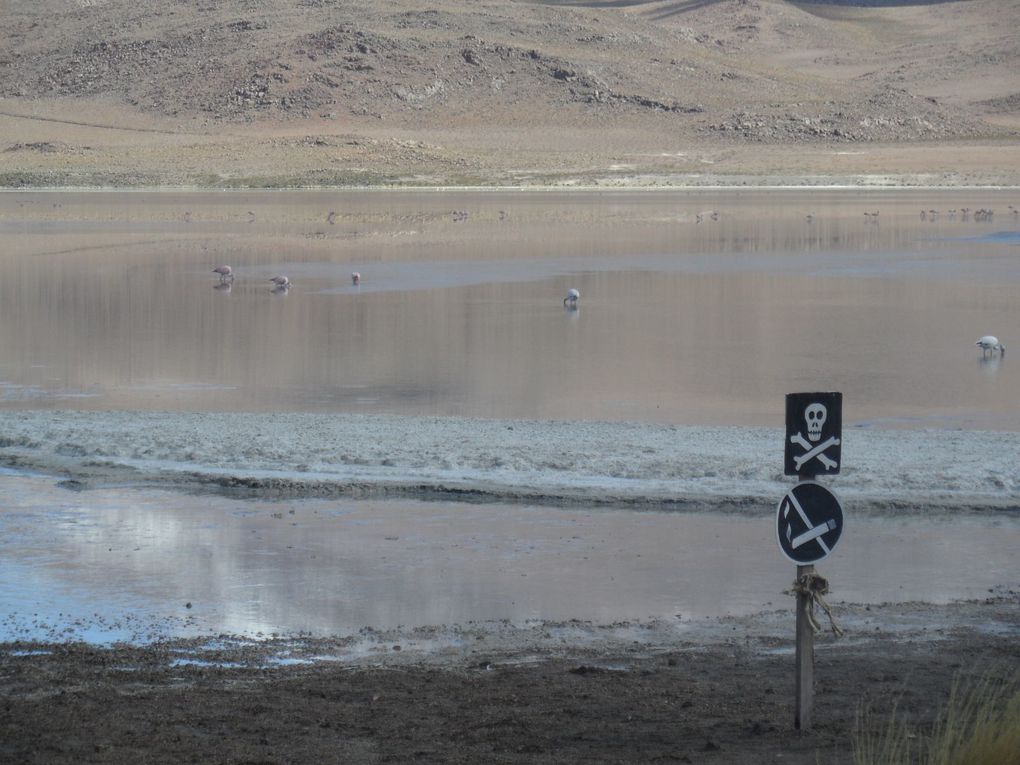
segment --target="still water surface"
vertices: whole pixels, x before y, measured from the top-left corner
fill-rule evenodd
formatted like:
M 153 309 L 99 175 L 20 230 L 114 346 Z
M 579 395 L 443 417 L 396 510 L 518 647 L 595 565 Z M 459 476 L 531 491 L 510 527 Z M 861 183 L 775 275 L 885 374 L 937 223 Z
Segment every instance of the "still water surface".
M 786 595 L 794 570 L 775 545 L 774 513 L 750 516 L 697 513 L 598 511 L 491 504 L 472 506 L 436 502 L 350 500 L 250 501 L 148 490 L 102 489 L 80 494 L 57 488 L 50 479 L 5 475 L 4 511 L 0 513 L 0 640 L 60 637 L 102 642 L 160 636 L 228 633 L 249 636 L 306 632 L 316 635 L 350 634 L 365 626 L 392 628 L 508 619 L 512 621 L 586 619 L 602 625 L 620 620 L 694 620 L 792 607 Z M 901 517 L 859 517 L 849 522 L 839 546 L 822 567 L 836 590 L 829 600 L 863 603 L 918 601 L 944 603 L 960 598 L 981 598 L 1010 578 L 1020 562 L 1020 518 L 1015 516 L 908 514 Z
M 357 412 L 528 418 L 634 420 L 688 424 L 779 425 L 784 393 L 794 390 L 842 389 L 848 424 L 1020 429 L 1020 373 L 1010 357 L 983 358 L 973 341 L 989 332 L 1020 345 L 1020 225 L 1010 209 L 1012 191 L 818 191 L 570 193 L 305 192 L 277 193 L 4 193 L 0 201 L 0 407 Z M 233 284 L 221 285 L 210 269 L 226 262 L 236 270 Z M 567 310 L 561 300 L 570 286 L 582 292 L 578 310 Z M 274 295 L 268 278 L 288 274 L 294 287 Z M 992 220 L 974 219 L 981 207 L 996 210 Z

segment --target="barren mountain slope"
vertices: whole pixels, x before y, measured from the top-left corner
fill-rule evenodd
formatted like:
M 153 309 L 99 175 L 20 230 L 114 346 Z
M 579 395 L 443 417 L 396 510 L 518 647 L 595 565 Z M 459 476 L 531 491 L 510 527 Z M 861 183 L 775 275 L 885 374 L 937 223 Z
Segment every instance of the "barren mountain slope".
M 175 0 L 148 4 L 122 0 L 10 0 L 0 5 L 0 120 L 29 117 L 206 136 L 329 135 L 387 136 L 402 131 L 434 138 L 455 133 L 484 155 L 507 144 L 502 134 L 521 147 L 555 147 L 558 140 L 582 152 L 588 135 L 598 156 L 622 134 L 627 145 L 687 141 L 723 146 L 983 140 L 1007 137 L 1020 123 L 1020 44 L 1013 33 L 1020 18 L 1020 0 L 972 0 L 875 8 L 836 4 L 796 4 L 782 0 L 661 0 L 657 2 L 457 2 L 445 0 L 425 6 L 405 0 Z M 0 131 L 0 171 L 31 168 L 33 161 L 3 161 L 4 137 Z M 420 164 L 475 161 L 426 153 Z M 25 141 L 7 140 L 7 147 L 20 152 Z

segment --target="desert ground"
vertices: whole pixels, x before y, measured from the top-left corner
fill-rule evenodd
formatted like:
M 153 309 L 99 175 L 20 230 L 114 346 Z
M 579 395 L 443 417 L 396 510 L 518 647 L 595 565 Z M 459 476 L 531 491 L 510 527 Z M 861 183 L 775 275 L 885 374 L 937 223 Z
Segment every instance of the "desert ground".
M 167 0 L 6 0 L 0 4 L 0 188 L 202 188 L 385 187 L 642 188 L 742 186 L 1020 187 L 1020 0 L 788 2 L 781 0 L 708 0 L 416 3 L 405 0 Z M 815 727 L 801 732 L 793 727 L 792 609 L 703 624 L 681 637 L 660 625 L 443 625 L 443 641 L 431 633 L 368 630 L 357 636 L 158 641 L 109 647 L 64 641 L 56 634 L 0 644 L 0 761 L 21 763 L 142 762 L 528 762 L 849 763 L 859 712 L 879 728 L 893 711 L 921 727 L 937 721 L 954 681 L 1017 667 L 1020 602 L 1014 570 L 986 599 L 946 604 L 858 604 L 839 609 L 846 637 L 818 636 Z
M 393 185 L 441 186 L 970 185 L 1016 185 L 1020 179 L 1020 46 L 1013 32 L 1020 18 L 1016 1 L 791 3 L 780 0 L 735 0 L 643 2 L 440 2 L 425 8 L 403 1 L 344 3 L 325 0 L 179 0 L 154 7 L 120 0 L 13 0 L 0 7 L 0 186 L 261 187 Z

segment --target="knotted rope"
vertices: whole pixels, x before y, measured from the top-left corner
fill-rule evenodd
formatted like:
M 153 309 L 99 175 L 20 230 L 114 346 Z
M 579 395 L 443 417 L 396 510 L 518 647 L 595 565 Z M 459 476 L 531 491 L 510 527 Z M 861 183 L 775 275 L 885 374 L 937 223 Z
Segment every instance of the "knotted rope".
M 824 577 L 812 572 L 800 575 L 794 582 L 791 590 L 787 591 L 787 595 L 804 596 L 803 601 L 806 619 L 816 634 L 823 629 L 814 617 L 812 604 L 817 603 L 829 618 L 831 630 L 836 637 L 841 637 L 845 632 L 837 625 L 830 608 L 823 596 L 829 592 L 828 582 Z

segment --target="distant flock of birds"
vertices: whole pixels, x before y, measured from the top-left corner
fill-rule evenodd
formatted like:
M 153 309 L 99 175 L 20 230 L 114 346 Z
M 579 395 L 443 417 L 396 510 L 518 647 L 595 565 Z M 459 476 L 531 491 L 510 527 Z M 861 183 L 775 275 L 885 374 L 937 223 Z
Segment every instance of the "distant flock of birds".
M 219 277 L 218 286 L 231 285 L 234 279 L 233 268 L 229 265 L 220 265 L 211 270 Z M 272 292 L 280 291 L 284 292 L 289 290 L 291 286 L 291 280 L 285 275 L 277 275 L 268 279 L 273 285 Z M 575 288 L 569 288 L 563 300 L 563 305 L 572 309 L 576 309 L 581 293 Z M 354 286 L 360 285 L 362 278 L 360 272 L 355 271 L 351 273 L 351 281 Z
M 997 353 L 1003 356 L 1007 347 L 995 336 L 987 335 L 978 339 L 975 344 L 982 349 L 983 356 Z M 579 290 L 575 288 L 569 288 L 563 300 L 563 305 L 571 310 L 576 310 L 581 296 Z M 230 265 L 222 265 L 212 269 L 212 273 L 219 275 L 221 284 L 228 284 L 233 281 L 234 275 Z M 270 282 L 274 283 L 273 292 L 290 290 L 291 283 L 288 277 L 284 275 L 271 277 Z M 351 273 L 351 280 L 353 285 L 359 285 L 361 281 L 361 274 L 356 271 Z
M 217 287 L 229 287 L 234 282 L 234 273 L 231 265 L 221 265 L 212 269 L 212 273 L 219 275 L 219 281 Z M 291 280 L 285 275 L 276 275 L 268 279 L 273 285 L 272 292 L 279 294 L 288 292 L 291 286 Z M 360 284 L 361 280 L 361 274 L 356 271 L 351 273 L 351 278 L 352 284 L 356 286 Z
M 955 209 L 945 211 L 945 215 L 951 220 L 955 220 L 958 213 L 963 221 L 968 221 L 972 216 L 974 221 L 983 222 L 990 222 L 994 220 L 994 210 L 987 208 L 980 208 L 976 210 L 971 210 L 971 208 L 960 208 L 959 211 Z M 922 209 L 920 212 L 920 220 L 925 221 L 937 221 L 941 214 L 940 211 L 933 209 L 926 210 Z M 1009 214 L 1015 219 L 1020 215 L 1020 210 L 1012 205 L 1008 205 Z
M 998 354 L 1004 356 L 1006 347 L 996 336 L 986 335 L 978 339 L 975 344 L 981 348 L 983 356 Z M 961 208 L 959 212 L 964 220 L 970 219 L 972 213 L 975 221 L 991 221 L 994 217 L 994 210 L 983 208 L 973 211 L 969 208 Z M 228 265 L 221 265 L 211 270 L 219 276 L 219 288 L 229 287 L 234 279 L 233 268 Z M 274 285 L 271 291 L 278 294 L 288 292 L 291 286 L 291 280 L 285 275 L 275 275 L 268 280 Z M 581 295 L 577 288 L 569 288 L 563 300 L 563 305 L 569 310 L 577 310 Z M 710 210 L 696 215 L 696 222 L 701 223 L 707 218 L 713 221 L 719 221 L 718 211 Z M 920 220 L 938 220 L 939 210 L 920 210 Z M 351 274 L 351 283 L 357 287 L 361 282 L 361 273 L 354 270 Z M 879 211 L 865 211 L 864 216 L 871 221 L 877 222 Z M 462 221 L 467 219 L 468 213 L 464 211 L 455 211 L 453 220 Z M 1020 208 L 1008 205 L 1009 213 L 1014 219 L 1020 215 Z M 953 209 L 946 212 L 950 219 L 955 219 L 958 211 Z M 330 211 L 327 222 L 334 224 L 335 212 Z M 809 214 L 805 217 L 808 222 L 813 221 L 813 216 Z M 254 219 L 254 213 L 249 212 L 250 222 Z M 500 214 L 501 220 L 505 215 L 502 210 Z
M 932 209 L 920 210 L 920 221 L 937 221 L 942 214 L 955 221 L 958 215 L 964 221 L 972 219 L 978 222 L 990 222 L 994 220 L 995 211 L 988 208 L 980 208 L 976 210 L 969 208 L 962 208 L 943 211 Z M 863 214 L 867 223 L 877 223 L 881 212 L 877 211 L 865 211 Z M 1008 214 L 1016 220 L 1020 216 L 1020 208 L 1008 205 Z M 809 223 L 814 220 L 814 215 L 808 213 L 804 218 Z M 702 222 L 702 216 L 700 213 L 697 217 L 697 222 Z M 716 216 L 712 220 L 719 220 Z

